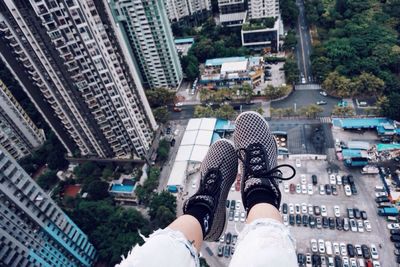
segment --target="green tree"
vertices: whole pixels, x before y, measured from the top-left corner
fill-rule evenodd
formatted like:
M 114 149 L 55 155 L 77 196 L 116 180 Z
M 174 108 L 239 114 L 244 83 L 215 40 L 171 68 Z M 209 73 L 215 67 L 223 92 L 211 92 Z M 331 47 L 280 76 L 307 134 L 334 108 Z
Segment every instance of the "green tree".
M 153 114 L 155 118 L 158 123 L 166 123 L 169 119 L 170 114 L 167 107 L 165 106 L 161 107 L 158 107 L 153 109 Z
M 282 47 L 285 51 L 292 51 L 296 48 L 297 44 L 297 40 L 295 31 L 293 30 L 289 30 L 286 36 L 285 35 L 284 43 Z
M 244 83 L 246 84 L 243 84 L 242 88 L 242 92 L 245 98 L 246 102 L 249 102 L 251 99 L 253 95 L 253 88 L 248 83 Z
M 162 192 L 155 195 L 152 199 L 149 205 L 149 214 L 151 219 L 153 219 L 157 217 L 157 210 L 160 206 L 164 206 L 169 210 L 175 215 L 176 215 L 176 210 L 177 206 L 176 201 L 176 197 L 174 196 L 170 193 L 166 191 L 162 191 Z
M 37 184 L 45 190 L 48 190 L 58 182 L 59 180 L 55 171 L 46 171 L 45 173 L 38 177 Z
M 329 94 L 338 96 L 343 97 L 347 97 L 351 96 L 352 93 L 351 88 L 351 83 L 350 79 L 346 78 L 345 76 L 341 76 L 338 72 L 331 72 L 327 77 L 322 84 L 322 86 Z
M 168 157 L 170 149 L 170 142 L 164 139 L 163 139 L 159 142 L 159 146 L 157 151 L 158 157 L 161 161 L 165 161 Z
M 256 112 L 260 114 L 262 117 L 264 114 L 265 113 L 263 108 L 261 107 L 260 107 L 256 109 Z
M 358 76 L 353 79 L 352 83 L 353 89 L 356 93 L 356 94 L 361 95 L 368 96 L 380 94 L 383 90 L 384 86 L 384 81 L 377 77 L 372 74 L 363 72 Z
M 69 164 L 69 163 L 62 155 L 62 154 L 60 155 L 59 151 L 54 151 L 50 153 L 49 152 L 47 159 L 47 163 L 49 168 L 53 170 L 62 170 L 67 168 Z
M 107 180 L 112 176 L 113 172 L 113 170 L 109 168 L 105 168 L 104 170 L 103 168 L 102 175 L 102 179 Z
M 224 105 L 223 105 L 215 111 L 215 117 L 229 120 L 234 118 L 235 116 L 236 118 L 236 112 L 231 105 L 226 104 Z
M 169 209 L 163 205 L 162 205 L 157 208 L 156 215 L 153 222 L 157 228 L 161 228 L 161 229 L 166 227 L 173 222 L 176 218 L 175 214 Z
M 355 114 L 355 112 L 353 108 L 351 107 L 343 107 L 335 106 L 332 111 L 332 115 L 341 116 L 354 116 Z
M 295 60 L 291 59 L 287 59 L 284 65 L 284 70 L 287 83 L 290 84 L 294 83 L 297 81 L 298 81 L 300 73 L 298 67 L 297 63 Z
M 175 96 L 175 92 L 169 90 L 164 88 L 155 88 L 157 89 L 149 90 L 145 90 L 146 95 L 150 105 L 152 108 L 156 108 L 168 105 L 172 105 L 174 102 Z
M 323 112 L 324 110 L 323 108 L 315 104 L 314 104 L 307 106 L 303 107 L 299 110 L 300 114 L 304 115 L 311 118 L 316 118 L 319 114 Z
M 108 197 L 108 191 L 109 185 L 107 182 L 99 181 L 92 181 L 88 186 L 88 192 L 91 199 L 96 201 L 101 200 L 107 197 Z
M 91 162 L 86 162 L 84 163 L 79 165 L 74 169 L 74 173 L 78 179 L 79 180 L 81 180 L 91 176 L 93 176 L 93 175 L 98 167 L 95 163 Z
M 400 120 L 400 114 L 398 106 L 400 102 L 400 93 L 392 92 L 394 93 L 390 93 L 387 97 L 385 96 L 381 97 L 378 101 L 377 105 L 381 112 L 381 114 L 395 120 Z
M 282 0 L 278 3 L 280 3 L 281 16 L 284 23 L 284 24 L 289 26 L 293 28 L 296 24 L 299 13 L 298 9 L 296 5 L 295 0 Z
M 271 100 L 279 98 L 284 96 L 290 93 L 291 89 L 291 87 L 289 86 L 283 86 L 275 87 L 271 85 L 269 85 L 264 89 L 264 93 L 267 98 Z
M 198 118 L 205 117 L 214 117 L 214 112 L 211 107 L 208 106 L 204 107 L 199 105 L 195 107 L 194 116 L 194 117 Z

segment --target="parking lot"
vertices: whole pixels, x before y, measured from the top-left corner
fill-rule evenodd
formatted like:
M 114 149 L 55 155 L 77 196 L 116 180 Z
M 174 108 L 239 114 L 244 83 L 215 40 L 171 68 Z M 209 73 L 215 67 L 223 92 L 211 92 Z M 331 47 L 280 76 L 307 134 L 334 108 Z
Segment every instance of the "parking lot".
M 313 193 L 292 193 L 284 188 L 285 184 L 281 182 L 282 199 L 282 203 L 293 204 L 294 207 L 299 204 L 299 213 L 302 217 L 301 225 L 296 225 L 296 221 L 294 227 L 287 223 L 290 230 L 296 241 L 297 253 L 308 254 L 312 255 L 311 244 L 311 239 L 329 241 L 332 245 L 332 256 L 326 254 L 314 253 L 320 255 L 335 257 L 333 243 L 342 244 L 365 245 L 370 248 L 373 243 L 378 250 L 380 266 L 397 266 L 393 252 L 394 248 L 393 244 L 389 241 L 389 232 L 387 229 L 385 220 L 377 215 L 377 208 L 374 200 L 375 196 L 374 187 L 377 185 L 382 185 L 381 180 L 375 175 L 362 175 L 357 172 L 349 172 L 347 169 L 339 170 L 338 174 L 342 176 L 351 174 L 354 178 L 354 182 L 357 190 L 357 195 L 346 196 L 343 185 L 335 185 L 337 189 L 337 195 L 321 195 L 319 191 L 319 185 L 331 184 L 330 177 L 327 171 L 329 166 L 327 162 L 322 160 L 300 160 L 301 167 L 296 167 L 297 173 L 296 177 L 287 182 L 289 188 L 291 183 L 297 186 L 302 184 L 302 175 L 306 180 L 306 188 L 311 183 Z M 337 229 L 336 218 L 334 211 L 334 206 L 339 206 L 340 214 L 340 218 L 348 218 L 348 208 L 355 209 L 365 212 L 371 228 L 368 232 L 365 226 L 365 221 L 361 217 L 355 220 L 356 224 L 361 220 L 363 232 L 359 232 L 359 228 L 351 229 L 351 225 L 347 231 Z M 211 266 L 229 266 L 230 257 L 223 256 L 218 258 L 218 246 L 224 247 L 228 246 L 233 247 L 232 242 L 226 245 L 226 234 L 222 242 L 206 242 L 202 252 Z M 319 228 L 315 225 L 312 229 L 309 225 L 303 226 L 303 219 L 302 204 L 307 204 L 307 216 L 309 216 L 308 209 L 310 203 L 313 207 L 313 218 L 320 217 L 334 218 L 334 229 L 323 227 Z M 240 204 L 239 213 L 239 218 L 228 222 L 225 234 L 229 233 L 232 235 L 238 235 L 244 226 L 244 222 L 240 222 L 240 213 L 244 211 L 242 204 Z M 315 215 L 314 210 L 314 206 L 326 206 L 326 216 Z M 240 192 L 236 191 L 229 191 L 228 200 L 241 200 Z M 287 163 L 296 166 L 295 160 L 282 160 L 278 163 Z M 317 175 L 317 185 L 312 185 L 311 175 Z M 207 251 L 207 246 L 214 255 L 211 257 Z M 355 256 L 354 259 L 363 259 L 362 256 Z M 340 255 L 341 258 L 346 257 L 350 260 L 348 256 Z M 287 216 L 289 217 L 290 211 L 288 207 Z M 294 209 L 294 216 L 298 213 Z
M 303 222 L 298 226 L 288 226 L 297 241 L 297 252 L 303 254 L 312 253 L 310 239 L 320 239 L 334 243 L 340 243 L 356 245 L 361 245 L 366 244 L 369 248 L 372 243 L 377 247 L 381 266 L 397 266 L 394 261 L 393 251 L 394 249 L 393 245 L 389 240 L 389 234 L 387 229 L 385 220 L 377 215 L 377 208 L 374 200 L 375 194 L 374 189 L 375 185 L 382 185 L 380 179 L 375 175 L 362 176 L 359 172 L 348 172 L 348 169 L 339 170 L 339 176 L 352 174 L 354 178 L 357 191 L 357 195 L 346 196 L 342 185 L 336 185 L 338 194 L 336 195 L 321 195 L 317 186 L 313 186 L 313 194 L 293 193 L 285 192 L 283 183 L 281 189 L 283 193 L 282 203 L 300 204 L 305 203 L 320 207 L 325 205 L 327 212 L 327 217 L 333 218 L 336 222 L 336 217 L 334 213 L 334 205 L 339 206 L 340 212 L 340 218 L 348 217 L 347 208 L 356 208 L 361 211 L 365 211 L 371 226 L 371 232 L 368 232 L 365 227 L 364 222 L 361 218 L 356 221 L 362 221 L 363 227 L 363 232 L 349 230 L 347 231 L 337 229 L 335 224 L 335 230 L 328 228 L 310 228 L 310 226 L 303 226 Z M 311 175 L 316 175 L 318 180 L 318 186 L 321 184 L 330 184 L 330 178 L 327 171 L 328 165 L 325 161 L 301 161 L 301 167 L 297 167 L 298 175 L 288 183 L 301 184 L 301 175 L 304 174 L 306 178 L 306 184 L 312 184 L 311 179 Z M 289 164 L 295 165 L 294 161 L 288 161 Z M 381 243 L 382 248 L 378 248 Z M 300 208 L 301 215 L 303 215 Z

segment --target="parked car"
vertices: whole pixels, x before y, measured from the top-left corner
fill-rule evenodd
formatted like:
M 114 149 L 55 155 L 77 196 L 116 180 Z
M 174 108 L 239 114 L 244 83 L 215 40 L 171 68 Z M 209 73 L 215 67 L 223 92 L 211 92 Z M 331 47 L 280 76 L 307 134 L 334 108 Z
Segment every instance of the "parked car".
M 323 228 L 322 227 L 322 221 L 321 217 L 316 217 L 316 227 L 319 229 Z
M 312 184 L 308 184 L 307 189 L 308 194 L 311 195 L 313 194 L 313 185 Z
M 391 223 L 387 225 L 387 228 L 390 229 L 400 229 L 400 224 L 398 223 Z
M 356 184 L 351 184 L 350 187 L 352 194 L 353 195 L 357 195 L 358 193 L 357 189 L 355 185 Z
M 325 216 L 329 216 L 327 214 L 327 210 L 325 205 L 321 205 L 321 215 L 327 217 Z
M 340 248 L 339 243 L 334 242 L 333 245 L 333 252 L 336 256 L 340 256 Z
M 321 184 L 320 183 L 319 190 L 319 194 L 321 195 L 325 195 L 325 186 Z
M 351 244 L 347 244 L 347 250 L 349 257 L 354 257 L 355 255 L 355 250 L 353 245 Z
M 347 249 L 345 243 L 341 243 L 339 244 L 340 248 L 340 254 L 343 256 L 347 256 Z
M 326 195 L 331 195 L 332 193 L 331 187 L 328 183 L 327 185 L 326 183 L 325 188 Z
M 328 228 L 329 226 L 329 222 L 327 217 L 322 217 L 322 227 L 324 228 Z
M 342 267 L 342 260 L 340 256 L 336 255 L 334 259 L 335 263 L 335 267 Z
M 360 211 L 361 215 L 361 217 L 363 220 L 367 220 L 368 219 L 366 211 Z
M 219 245 L 218 248 L 218 254 L 217 252 L 218 257 L 222 257 L 223 255 L 224 246 L 223 245 Z
M 289 217 L 289 224 L 293 226 L 295 223 L 295 218 L 293 214 L 290 214 Z
M 307 227 L 308 225 L 309 220 L 308 215 L 304 214 L 302 217 L 302 220 L 303 226 Z
M 335 220 L 336 222 L 336 229 L 338 230 L 342 230 L 343 228 L 343 222 L 342 218 L 338 217 L 337 216 Z
M 313 215 L 309 215 L 309 224 L 310 228 L 314 228 L 316 227 L 316 223 L 315 218 Z
M 377 249 L 375 245 L 373 244 L 370 245 L 371 258 L 374 260 L 378 260 L 379 258 L 378 250 Z
M 324 240 L 320 239 L 318 239 L 318 249 L 319 253 L 324 254 L 325 252 L 325 244 Z
M 296 190 L 296 189 L 294 184 L 290 184 L 289 187 L 289 192 L 292 194 L 294 194 Z
M 230 244 L 232 239 L 232 234 L 228 232 L 225 237 L 226 243 L 226 244 Z
M 349 185 L 345 185 L 344 187 L 345 195 L 347 196 L 351 196 L 352 195 L 351 188 Z
M 325 248 L 327 256 L 328 255 L 332 255 L 333 253 L 332 247 L 332 243 L 330 241 L 326 241 L 325 244 Z
M 357 257 L 361 257 L 363 256 L 361 248 L 361 245 L 357 244 L 353 247 L 355 248 L 355 252 L 357 256 Z
M 400 235 L 391 235 L 390 238 L 391 241 L 394 242 L 400 242 Z
M 288 210 L 288 207 L 286 203 L 283 203 L 282 206 L 282 213 L 287 214 Z
M 348 218 L 344 218 L 343 221 L 343 230 L 345 231 L 349 231 L 350 229 L 349 220 Z
M 367 232 L 371 232 L 372 230 L 371 224 L 370 224 L 369 220 L 365 220 L 364 222 L 364 226 Z
M 360 219 L 361 218 L 361 214 L 359 209 L 358 208 L 354 208 L 353 210 L 355 219 Z
M 354 219 L 351 219 L 349 220 L 350 224 L 350 228 L 352 232 L 357 232 L 358 230 L 356 222 Z
M 298 226 L 301 225 L 301 215 L 300 214 L 296 214 L 296 223 Z
M 316 175 L 312 175 L 312 181 L 313 185 L 317 185 L 318 181 L 317 180 L 317 176 Z
M 337 196 L 338 194 L 337 188 L 336 185 L 331 185 L 332 195 Z
M 319 206 L 314 206 L 314 214 L 318 216 L 321 215 L 321 210 Z
M 310 243 L 311 251 L 315 253 L 319 252 L 318 251 L 318 244 L 316 239 L 311 239 Z
M 231 256 L 231 250 L 230 249 L 231 247 L 227 245 L 225 245 L 224 251 L 224 255 L 227 259 L 228 258 Z
M 353 219 L 354 217 L 354 210 L 352 208 L 348 208 L 347 211 L 349 219 Z
M 336 176 L 334 174 L 330 174 L 330 184 L 336 184 Z
M 317 101 L 316 104 L 319 105 L 325 105 L 328 103 L 326 101 L 320 100 L 322 101 Z
M 367 245 L 363 244 L 361 247 L 363 256 L 365 259 L 370 259 L 371 257 L 370 251 Z
M 337 205 L 335 205 L 334 208 L 334 213 L 335 217 L 340 217 L 340 207 Z
M 335 229 L 335 221 L 333 217 L 329 217 L 328 221 L 329 219 L 329 228 L 333 230 Z
M 304 254 L 300 253 L 297 254 L 297 259 L 299 266 L 304 266 L 304 265 L 306 262 L 306 256 Z

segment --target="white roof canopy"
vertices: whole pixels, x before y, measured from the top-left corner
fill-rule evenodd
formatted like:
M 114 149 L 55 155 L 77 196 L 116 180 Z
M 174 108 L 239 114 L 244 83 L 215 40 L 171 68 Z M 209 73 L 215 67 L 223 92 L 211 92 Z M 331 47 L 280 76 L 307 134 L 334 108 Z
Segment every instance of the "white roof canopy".
M 186 171 L 188 166 L 188 162 L 187 161 L 183 161 L 181 162 L 175 162 L 171 171 L 167 185 L 167 186 L 171 186 L 182 185 L 185 179 L 186 175 Z
M 221 74 L 224 74 L 228 72 L 243 72 L 247 70 L 247 65 L 248 61 L 246 60 L 247 61 L 231 62 L 223 63 L 221 69 Z

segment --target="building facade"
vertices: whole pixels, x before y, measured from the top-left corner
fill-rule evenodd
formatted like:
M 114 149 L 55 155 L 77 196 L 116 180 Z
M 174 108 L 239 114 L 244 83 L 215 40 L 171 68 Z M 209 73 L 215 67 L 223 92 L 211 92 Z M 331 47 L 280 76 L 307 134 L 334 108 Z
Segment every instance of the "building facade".
M 106 17 L 99 15 L 104 10 L 96 8 L 94 0 L 67 0 L 55 1 L 33 0 L 28 1 L 18 0 L 5 0 L 0 3 L 0 55 L 28 95 L 71 155 L 106 158 L 113 157 L 121 158 L 145 156 L 150 146 L 154 130 L 157 126 L 147 100 L 138 74 L 128 64 L 121 47 Z
M 171 28 L 165 8 L 163 0 L 102 0 L 110 7 L 111 15 L 115 21 L 115 31 L 119 34 L 126 45 L 133 63 L 140 71 L 142 81 L 146 88 L 164 88 L 177 89 L 183 78 L 183 74 L 178 54 L 175 46 Z
M 230 27 L 241 26 L 244 22 L 246 18 L 247 14 L 247 7 L 245 1 L 246 0 L 218 0 L 219 14 L 220 12 L 219 19 L 219 20 L 222 26 L 226 26 Z
M 164 0 L 165 6 L 169 20 L 172 22 L 177 22 L 189 16 L 194 16 L 201 13 L 206 12 L 211 12 L 211 0 Z
M 280 15 L 279 10 L 279 0 L 248 0 L 248 18 L 251 19 L 258 19 L 270 17 L 277 17 Z
M 0 266 L 16 266 L 20 267 L 29 266 L 92 266 L 96 258 L 96 250 L 88 240 L 88 238 L 42 189 L 36 183 L 2 147 L 0 149 Z
M 0 145 L 4 147 L 15 159 L 19 159 L 32 153 L 32 150 L 44 144 L 45 138 L 43 131 L 37 128 L 36 126 L 17 101 L 4 83 L 0 79 Z

